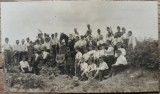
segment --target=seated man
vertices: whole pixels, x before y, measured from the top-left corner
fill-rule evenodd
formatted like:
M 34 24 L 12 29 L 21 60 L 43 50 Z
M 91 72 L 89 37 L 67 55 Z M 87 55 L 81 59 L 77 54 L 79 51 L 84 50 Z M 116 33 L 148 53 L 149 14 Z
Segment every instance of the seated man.
M 98 75 L 99 76 L 99 80 L 102 81 L 102 79 L 108 72 L 108 66 L 106 62 L 104 62 L 104 58 L 102 57 L 100 57 L 99 60 L 100 65 L 99 66 L 96 70 L 96 73 L 94 77 L 95 79 Z
M 20 60 L 20 67 L 22 72 L 25 73 L 29 73 L 31 71 L 30 67 L 28 63 L 25 59 L 25 58 L 24 56 L 21 62 Z
M 118 50 L 116 51 L 117 55 L 117 59 L 115 64 L 113 64 L 110 72 L 106 78 L 108 78 L 115 74 L 116 70 L 121 69 L 126 67 L 127 63 L 127 61 L 125 57 L 123 56 L 125 55 L 122 55 L 120 50 Z

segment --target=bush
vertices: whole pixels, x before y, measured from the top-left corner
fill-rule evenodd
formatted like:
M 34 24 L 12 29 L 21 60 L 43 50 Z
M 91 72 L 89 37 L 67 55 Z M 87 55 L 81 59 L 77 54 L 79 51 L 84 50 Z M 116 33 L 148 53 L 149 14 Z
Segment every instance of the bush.
M 139 41 L 137 41 L 137 44 L 134 50 L 132 49 L 127 49 L 127 59 L 130 65 L 138 68 L 154 69 L 158 69 L 159 56 L 158 53 L 158 41 L 153 41 L 155 40 L 151 41 L 149 40 L 145 40 L 141 42 Z

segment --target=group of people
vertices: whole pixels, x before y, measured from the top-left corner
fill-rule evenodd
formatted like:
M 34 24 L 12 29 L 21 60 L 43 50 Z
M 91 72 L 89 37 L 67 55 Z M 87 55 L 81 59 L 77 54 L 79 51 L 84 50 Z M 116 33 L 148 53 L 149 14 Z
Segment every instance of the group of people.
M 9 38 L 5 38 L 5 43 L 2 47 L 4 55 L 5 68 L 8 70 L 9 66 L 13 65 L 18 62 L 20 70 L 25 73 L 33 73 L 37 75 L 40 75 L 40 70 L 41 70 L 43 66 L 52 67 L 58 67 L 60 71 L 60 74 L 66 74 L 72 77 L 75 76 L 79 78 L 79 80 L 86 80 L 90 77 L 101 80 L 104 78 L 108 78 L 114 75 L 118 71 L 116 70 L 121 70 L 127 68 L 128 64 L 126 58 L 127 52 L 126 54 L 126 49 L 130 48 L 134 49 L 136 45 L 136 38 L 132 35 L 132 31 L 125 32 L 127 30 L 123 27 L 117 26 L 117 32 L 115 33 L 114 34 L 110 26 L 106 28 L 107 35 L 105 36 L 102 34 L 100 29 L 97 29 L 97 36 L 93 36 L 92 34 L 92 30 L 89 24 L 88 23 L 86 33 L 83 35 L 79 35 L 79 34 L 76 28 L 74 28 L 74 32 L 73 34 L 69 34 L 69 36 L 63 33 L 60 34 L 60 40 L 58 37 L 58 33 L 52 34 L 50 35 L 46 33 L 39 32 L 36 40 L 34 41 L 30 40 L 30 38 L 22 39 L 21 43 L 17 39 L 15 45 L 11 46 L 9 43 Z

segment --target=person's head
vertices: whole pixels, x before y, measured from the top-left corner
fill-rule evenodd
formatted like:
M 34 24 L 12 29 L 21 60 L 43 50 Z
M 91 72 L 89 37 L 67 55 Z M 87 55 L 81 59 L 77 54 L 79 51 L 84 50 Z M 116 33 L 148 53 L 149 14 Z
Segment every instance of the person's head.
M 120 26 L 117 26 L 118 33 L 119 31 L 120 33 L 120 28 L 121 30 Z
M 99 61 L 101 64 L 104 60 L 104 58 L 102 57 L 101 58 L 100 56 Z
M 101 30 L 99 29 L 97 29 L 97 33 L 100 34 L 101 34 Z
M 84 40 L 84 36 L 82 34 L 81 39 Z
M 40 42 L 37 38 L 36 43 L 36 44 L 40 44 Z
M 92 36 L 89 36 L 89 40 L 92 40 Z
M 29 37 L 25 39 L 27 40 L 26 41 L 29 43 L 30 41 Z
M 91 45 L 89 48 L 89 51 L 93 50 L 93 47 Z
M 5 43 L 8 43 L 9 42 L 9 38 L 7 36 L 5 39 Z
M 128 36 L 132 36 L 132 31 L 128 31 Z
M 108 47 L 110 45 L 112 45 L 112 41 L 108 40 L 107 39 L 107 43 Z
M 77 42 L 79 40 L 79 36 L 77 36 L 76 39 Z
M 29 45 L 32 46 L 33 44 L 32 40 L 31 42 L 30 40 Z
M 19 40 L 16 40 L 16 44 L 18 45 L 19 44 Z
M 79 48 L 76 48 L 75 51 L 78 52 L 79 52 Z
M 87 28 L 90 29 L 90 24 L 87 24 Z
M 110 32 L 110 28 L 108 27 L 106 27 L 106 29 L 109 33 Z
M 123 34 L 127 33 L 126 32 L 126 30 L 123 26 L 122 29 Z
M 75 35 L 77 32 L 77 28 L 74 28 Z
M 23 40 L 22 38 L 22 44 L 26 43 L 25 42 L 24 38 Z
M 117 42 L 116 46 L 117 44 L 117 48 L 121 48 L 122 45 L 121 42 Z
M 121 50 L 118 50 L 116 51 L 118 58 L 121 54 Z
M 55 33 L 55 37 L 57 38 L 58 37 L 58 33 Z
M 84 57 L 81 57 L 81 61 L 82 63 L 86 60 L 85 59 Z
M 54 38 L 54 34 L 52 34 L 51 36 L 52 40 Z
M 45 38 L 45 42 L 47 43 L 48 42 L 48 38 Z

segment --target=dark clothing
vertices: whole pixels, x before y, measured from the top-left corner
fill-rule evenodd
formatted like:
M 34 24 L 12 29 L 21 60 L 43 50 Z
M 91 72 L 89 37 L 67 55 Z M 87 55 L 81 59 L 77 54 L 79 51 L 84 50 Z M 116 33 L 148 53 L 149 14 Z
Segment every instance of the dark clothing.
M 11 51 L 9 50 L 4 50 L 4 56 L 5 66 L 8 70 L 8 65 L 11 65 Z
M 105 57 L 104 60 L 107 64 L 109 68 L 110 71 L 112 66 L 115 62 L 115 59 L 113 55 L 109 55 Z
M 99 79 L 101 82 L 104 77 L 105 76 L 110 72 L 106 69 L 107 70 L 99 70 L 99 75 L 98 73 Z

